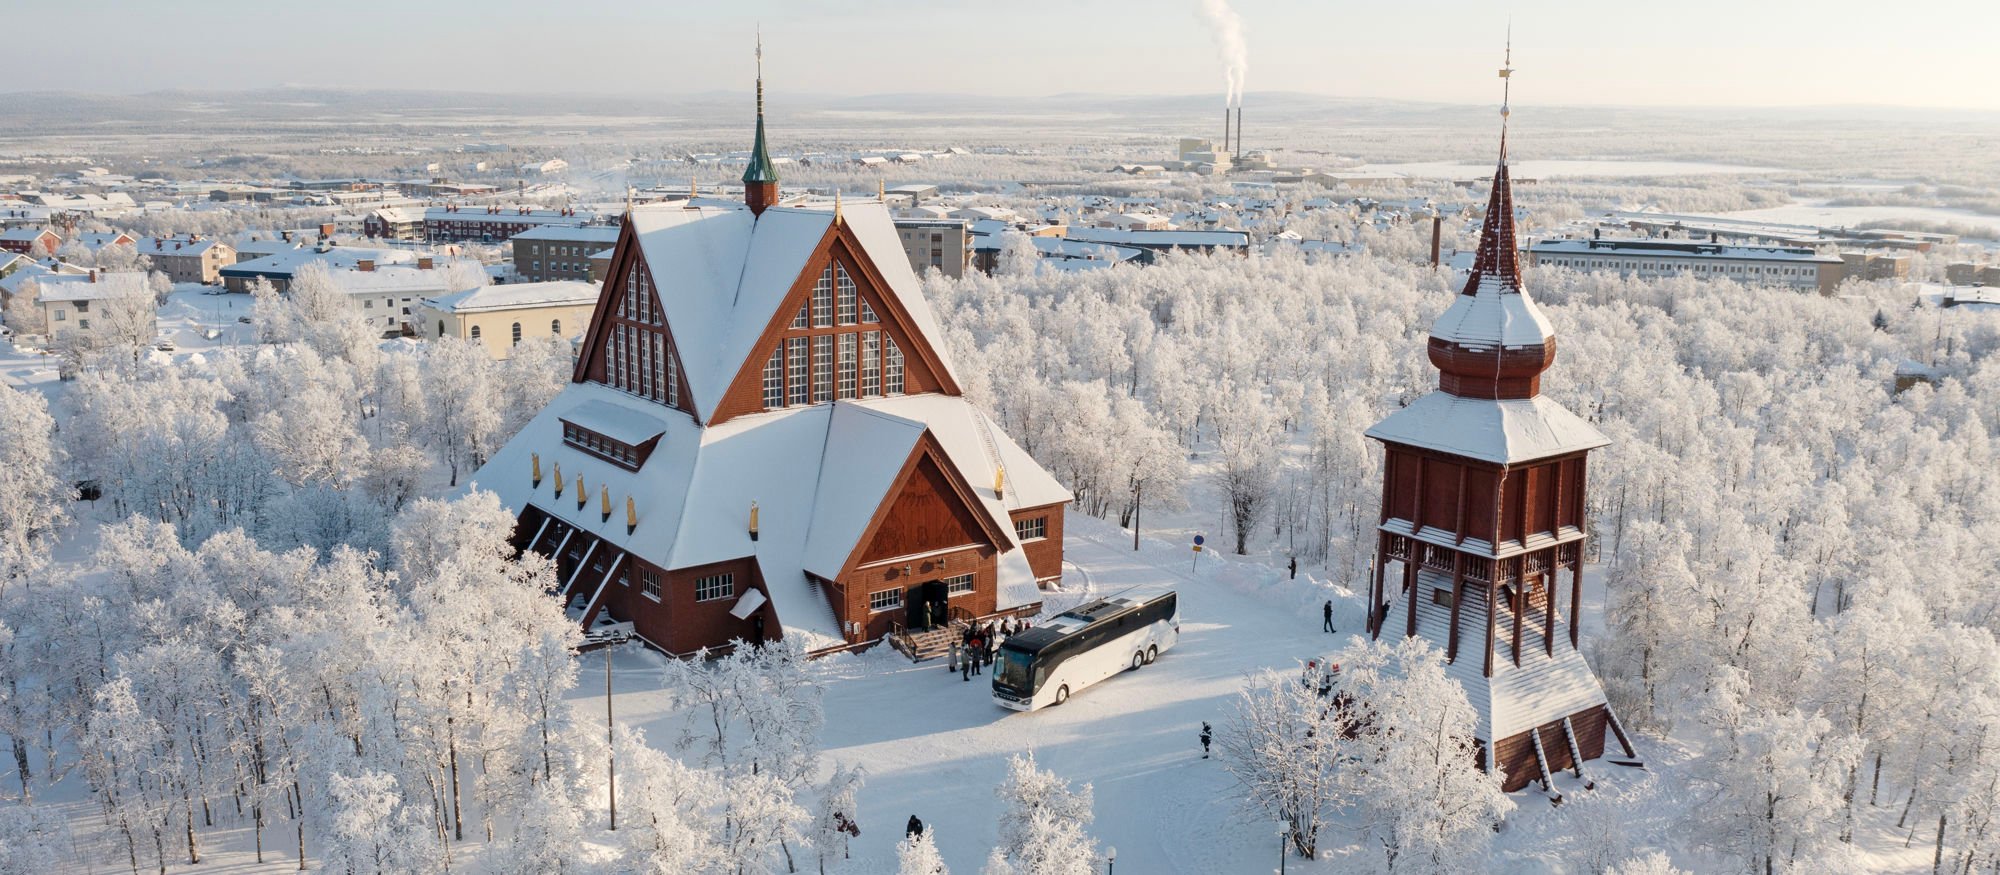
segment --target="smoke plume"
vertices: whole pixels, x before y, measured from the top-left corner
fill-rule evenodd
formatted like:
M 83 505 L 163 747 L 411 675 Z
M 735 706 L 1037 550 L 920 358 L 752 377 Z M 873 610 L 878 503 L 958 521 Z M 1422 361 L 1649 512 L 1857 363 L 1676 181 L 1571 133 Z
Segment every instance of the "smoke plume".
M 1202 0 L 1200 7 L 1201 16 L 1210 28 L 1223 63 L 1226 89 L 1225 106 L 1240 105 L 1247 67 L 1247 50 L 1244 40 L 1241 19 L 1228 0 Z

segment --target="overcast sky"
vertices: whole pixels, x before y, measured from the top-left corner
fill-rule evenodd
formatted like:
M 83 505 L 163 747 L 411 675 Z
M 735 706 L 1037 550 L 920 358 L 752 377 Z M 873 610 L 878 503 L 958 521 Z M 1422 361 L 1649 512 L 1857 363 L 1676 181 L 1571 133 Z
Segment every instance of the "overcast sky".
M 483 0 L 475 3 L 428 0 L 94 0 L 7 4 L 9 43 L 0 89 L 133 93 L 164 88 L 233 89 L 283 85 L 497 91 L 659 93 L 746 89 L 752 75 L 751 36 L 760 21 L 765 35 L 767 80 L 773 89 L 855 95 L 915 91 L 1027 96 L 1066 92 L 1221 93 L 1222 64 L 1197 0 Z M 1517 100 L 1525 104 L 1726 105 L 1870 104 L 2000 109 L 1992 43 L 2000 34 L 2000 0 L 1942 0 L 1897 5 L 1871 0 L 1678 0 L 1672 3 L 1455 0 L 1234 0 L 1248 47 L 1247 89 L 1467 103 L 1494 102 L 1504 29 L 1513 19 Z

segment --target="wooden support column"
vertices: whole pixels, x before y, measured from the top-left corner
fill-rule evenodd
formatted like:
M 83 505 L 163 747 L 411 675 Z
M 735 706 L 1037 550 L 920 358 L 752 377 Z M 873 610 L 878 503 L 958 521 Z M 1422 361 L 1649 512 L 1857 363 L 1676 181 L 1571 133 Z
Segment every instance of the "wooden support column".
M 1407 623 L 1406 636 L 1415 636 L 1417 631 L 1417 558 L 1420 545 L 1413 540 L 1408 542 L 1404 562 L 1404 595 L 1407 605 Z
M 1493 673 L 1493 650 L 1496 627 L 1496 616 L 1497 587 L 1499 560 L 1493 560 L 1489 567 L 1486 601 L 1486 627 L 1483 675 L 1490 678 Z
M 1579 636 L 1581 580 L 1583 569 L 1583 541 L 1578 541 L 1577 546 L 1577 555 L 1572 564 L 1571 610 L 1568 619 L 1568 633 L 1572 649 L 1578 649 Z
M 1447 664 L 1455 662 L 1460 636 L 1460 626 L 1461 606 L 1464 594 L 1464 572 L 1465 554 L 1454 552 L 1454 561 L 1452 599 L 1447 654 Z
M 1367 607 L 1367 627 L 1372 639 L 1379 639 L 1381 614 L 1380 608 L 1383 601 L 1384 576 L 1388 553 L 1389 535 L 1384 532 L 1378 534 L 1378 551 L 1374 565 L 1370 595 L 1370 601 Z
M 1454 526 L 1455 544 L 1462 545 L 1466 537 L 1465 526 L 1467 511 L 1470 502 L 1466 492 L 1468 481 L 1468 466 L 1462 464 L 1457 467 L 1459 472 L 1457 488 L 1458 504 L 1455 515 Z
M 1515 558 L 1516 570 L 1514 577 L 1514 596 L 1512 600 L 1513 622 L 1511 652 L 1513 662 L 1516 666 L 1520 666 L 1523 617 L 1526 607 L 1525 555 Z
M 1553 588 L 1558 580 L 1556 570 L 1550 565 L 1558 558 L 1560 547 L 1548 551 L 1548 558 L 1544 562 L 1544 570 L 1538 574 L 1537 581 L 1545 597 L 1545 619 L 1544 628 L 1545 650 L 1548 655 L 1553 656 L 1555 633 L 1556 606 L 1557 600 Z

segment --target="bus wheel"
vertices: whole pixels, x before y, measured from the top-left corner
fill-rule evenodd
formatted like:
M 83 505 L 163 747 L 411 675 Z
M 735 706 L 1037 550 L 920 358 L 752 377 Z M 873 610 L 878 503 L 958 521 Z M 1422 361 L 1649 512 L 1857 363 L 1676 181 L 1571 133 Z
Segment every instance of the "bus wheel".
M 1067 685 L 1063 685 L 1058 688 L 1053 704 L 1060 705 L 1066 702 L 1069 697 L 1069 689 Z
M 1152 664 L 1157 658 L 1158 649 L 1156 645 L 1150 645 L 1145 654 L 1145 664 Z
M 1131 670 L 1136 671 L 1146 662 L 1144 652 L 1135 652 L 1130 666 Z

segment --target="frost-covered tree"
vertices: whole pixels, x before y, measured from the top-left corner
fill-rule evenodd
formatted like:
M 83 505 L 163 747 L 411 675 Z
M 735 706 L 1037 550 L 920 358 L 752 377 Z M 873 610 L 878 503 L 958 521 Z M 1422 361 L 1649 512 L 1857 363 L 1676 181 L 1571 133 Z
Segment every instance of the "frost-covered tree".
M 1342 778 L 1357 752 L 1349 750 L 1349 734 L 1358 729 L 1352 709 L 1333 707 L 1333 700 L 1320 696 L 1319 668 L 1302 676 L 1266 670 L 1250 676 L 1236 698 L 1235 710 L 1224 720 L 1216 740 L 1221 762 L 1236 780 L 1246 803 L 1265 820 L 1275 819 L 1287 825 L 1289 843 L 1296 854 L 1309 859 L 1316 855 L 1321 827 L 1349 801 L 1344 795 L 1352 786 Z
M 1503 775 L 1480 769 L 1477 759 L 1478 744 L 1469 730 L 1477 721 L 1462 687 L 1445 674 L 1442 654 L 1422 638 L 1411 637 L 1394 644 L 1372 640 L 1344 655 L 1335 691 L 1365 713 L 1358 739 L 1351 796 L 1362 835 L 1381 846 L 1390 873 L 1440 873 L 1462 871 L 1484 857 L 1498 821 L 1515 806 L 1500 789 Z
M 949 875 L 949 870 L 939 853 L 934 840 L 934 831 L 928 828 L 914 835 L 908 835 L 897 844 L 898 875 Z
M 54 441 L 55 423 L 44 400 L 37 395 L 0 385 L 0 594 L 46 565 L 60 525 L 65 520 L 65 505 L 74 492 L 61 476 L 62 453 Z
M 1009 757 L 1007 776 L 995 792 L 1004 804 L 999 826 L 999 844 L 993 850 L 984 871 L 988 875 L 1092 875 L 1098 860 L 1095 841 L 1084 831 L 1094 818 L 1091 785 L 1075 788 L 1055 773 L 1038 767 L 1031 753 Z
M 41 335 L 48 333 L 46 315 L 39 303 L 40 284 L 31 278 L 18 283 L 15 294 L 5 301 L 5 324 L 18 334 Z

